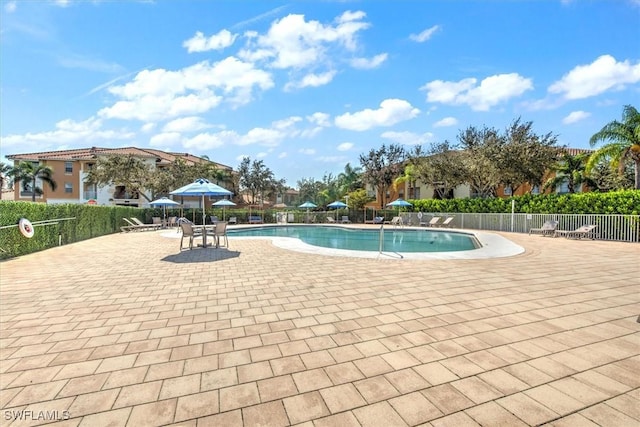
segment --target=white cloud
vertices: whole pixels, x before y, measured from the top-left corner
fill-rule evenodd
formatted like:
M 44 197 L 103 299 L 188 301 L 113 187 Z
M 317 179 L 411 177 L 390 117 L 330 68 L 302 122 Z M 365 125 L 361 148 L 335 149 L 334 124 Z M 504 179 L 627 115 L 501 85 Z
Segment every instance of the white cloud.
M 232 143 L 237 140 L 238 136 L 234 131 L 222 131 L 217 133 L 201 133 L 191 138 L 182 140 L 183 146 L 188 149 L 195 148 L 201 151 L 203 151 L 221 147 L 228 143 Z
M 431 141 L 434 139 L 434 135 L 428 132 L 423 134 L 418 134 L 406 131 L 399 132 L 393 131 L 388 131 L 381 134 L 381 137 L 402 145 L 420 145 Z
M 264 158 L 268 156 L 268 153 L 266 152 L 260 152 L 256 153 L 255 157 L 258 159 Z
M 299 152 L 306 155 L 314 155 L 316 152 L 316 150 L 312 148 L 308 148 L 304 149 L 300 149 Z
M 284 89 L 288 91 L 295 88 L 314 87 L 322 86 L 327 84 L 331 82 L 336 74 L 336 71 L 332 70 L 320 74 L 310 73 L 304 76 L 300 81 L 296 82 L 290 82 L 286 84 Z
M 194 132 L 206 129 L 212 127 L 212 126 L 204 122 L 201 117 L 193 116 L 189 116 L 176 119 L 169 122 L 163 127 L 163 132 L 178 132 L 183 133 Z
M 286 152 L 282 152 L 276 157 L 279 159 L 286 158 L 288 155 L 288 153 Z
M 315 158 L 315 160 L 322 162 L 328 163 L 332 163 L 343 164 L 347 161 L 347 157 L 345 156 L 320 156 Z
M 419 114 L 420 110 L 412 106 L 409 102 L 399 99 L 386 99 L 380 103 L 380 107 L 376 110 L 368 109 L 353 113 L 346 113 L 335 118 L 335 122 L 336 126 L 344 129 L 359 131 L 363 131 L 380 126 L 391 126 L 397 123 L 414 118 Z
M 350 142 L 345 142 L 338 145 L 337 148 L 338 151 L 347 151 L 353 148 L 354 144 Z
M 583 111 L 575 111 L 570 113 L 570 114 L 563 118 L 562 123 L 565 124 L 572 124 L 578 122 L 587 118 L 591 115 L 590 113 Z
M 525 78 L 516 73 L 489 76 L 477 84 L 477 79 L 473 78 L 464 79 L 457 82 L 451 82 L 436 80 L 428 83 L 421 88 L 427 91 L 427 101 L 453 105 L 468 105 L 475 111 L 487 111 L 494 106 L 521 95 L 528 90 L 534 89 L 531 79 Z
M 143 126 L 142 125 L 140 130 L 144 133 L 148 133 L 153 131 L 156 127 L 157 126 L 156 123 L 149 122 L 151 123 L 145 123 Z
M 351 67 L 359 69 L 373 69 L 379 67 L 382 63 L 386 61 L 388 57 L 388 53 L 384 53 L 375 56 L 371 58 L 355 58 L 350 61 Z
M 426 29 L 418 34 L 412 34 L 408 37 L 412 40 L 421 43 L 426 41 L 430 39 L 434 33 L 438 31 L 441 27 L 438 25 L 436 25 Z
M 245 104 L 251 100 L 253 91 L 258 89 L 265 90 L 270 89 L 274 84 L 270 74 L 234 57 L 228 57 L 221 61 L 211 64 L 207 60 L 176 71 L 170 71 L 162 69 L 144 70 L 138 73 L 133 80 L 123 85 L 112 86 L 108 89 L 111 94 L 119 98 L 112 106 L 104 108 L 97 113 L 102 117 L 130 120 L 157 121 L 174 118 L 183 115 L 200 114 L 218 106 L 221 102 L 226 101 L 233 105 Z
M 56 5 L 61 7 L 65 7 L 69 6 L 70 2 L 70 0 L 55 0 L 54 3 Z
M 2 145 L 4 149 L 11 147 L 18 147 L 22 150 L 45 151 L 63 145 L 93 144 L 98 145 L 102 144 L 110 145 L 116 140 L 131 140 L 135 137 L 135 133 L 126 130 L 110 129 L 103 129 L 103 121 L 97 118 L 92 117 L 84 121 L 79 122 L 69 119 L 67 119 L 57 122 L 54 130 L 37 133 L 29 133 L 21 135 L 10 135 L 2 137 Z
M 178 146 L 183 140 L 181 134 L 177 132 L 165 132 L 152 136 L 149 141 L 150 146 L 155 147 L 163 147 Z
M 562 95 L 566 99 L 572 100 L 579 99 L 583 99 L 601 94 L 609 90 L 623 90 L 627 85 L 640 82 L 640 63 L 633 64 L 628 60 L 619 62 L 613 57 L 609 55 L 602 55 L 589 65 L 579 65 L 563 76 L 561 80 L 553 83 L 548 89 L 550 93 Z
M 224 28 L 223 30 L 207 38 L 203 33 L 198 31 L 192 38 L 183 42 L 183 47 L 185 47 L 189 53 L 198 52 L 203 52 L 213 50 L 221 50 L 232 45 L 237 38 L 237 34 L 233 34 Z
M 306 117 L 306 119 L 310 122 L 319 126 L 326 127 L 327 127 L 331 126 L 330 119 L 330 115 L 325 113 L 320 112 L 316 112 Z
M 10 1 L 6 3 L 4 8 L 7 13 L 13 13 L 17 9 L 17 5 L 16 1 Z
M 456 118 L 452 117 L 446 117 L 442 119 L 433 124 L 434 127 L 445 127 L 454 126 L 458 124 L 458 120 Z

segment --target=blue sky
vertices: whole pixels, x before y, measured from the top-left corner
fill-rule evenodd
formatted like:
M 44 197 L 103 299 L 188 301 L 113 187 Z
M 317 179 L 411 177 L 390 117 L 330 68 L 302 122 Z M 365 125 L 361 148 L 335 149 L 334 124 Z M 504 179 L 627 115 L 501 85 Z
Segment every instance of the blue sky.
M 272 171 L 294 188 L 301 178 L 321 179 L 326 173 L 339 174 L 348 162 L 358 167 L 358 156 L 384 144 L 399 143 L 410 149 L 415 145 L 455 140 L 459 131 L 469 126 L 504 128 L 517 117 L 533 122 L 536 133 L 557 133 L 560 144 L 587 149 L 590 136 L 611 120 L 620 119 L 624 104 L 640 107 L 640 0 L 450 1 L 230 1 L 180 0 L 131 1 L 1 1 L 0 44 L 0 143 L 1 155 L 96 146 L 106 147 L 139 146 L 208 156 L 212 160 L 237 168 L 243 156 L 263 160 Z

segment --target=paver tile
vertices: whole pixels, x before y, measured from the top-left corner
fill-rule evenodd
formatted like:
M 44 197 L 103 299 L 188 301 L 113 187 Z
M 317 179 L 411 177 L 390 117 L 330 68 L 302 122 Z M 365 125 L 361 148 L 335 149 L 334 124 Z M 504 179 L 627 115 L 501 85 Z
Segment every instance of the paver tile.
M 177 399 L 169 399 L 150 403 L 133 407 L 127 425 L 131 427 L 145 425 L 160 425 L 173 423 L 176 409 L 176 403 Z
M 313 392 L 305 393 L 283 399 L 283 402 L 289 419 L 292 424 L 296 424 L 330 415 L 330 411 L 325 404 L 319 392 L 315 391 Z
M 484 426 L 501 427 L 524 427 L 528 426 L 524 422 L 502 407 L 494 402 L 486 402 L 486 403 L 466 409 L 465 413 L 475 420 L 479 424 Z
M 435 406 L 421 393 L 417 392 L 411 393 L 390 399 L 389 402 L 399 415 L 410 425 L 415 425 L 427 422 L 440 417 L 444 414 Z
M 242 409 L 244 425 L 248 427 L 251 426 L 270 426 L 277 427 L 290 425 L 286 412 L 283 405 L 282 401 L 274 401 L 253 406 Z
M 201 418 L 219 413 L 219 395 L 217 390 L 210 391 L 178 397 L 175 415 L 175 422 L 179 422 L 190 419 L 197 418 Z
M 262 402 L 266 402 L 287 397 L 292 396 L 298 393 L 298 390 L 291 375 L 286 375 L 262 380 L 257 382 L 260 398 Z
M 356 417 L 363 427 L 371 427 L 384 425 L 385 426 L 409 426 L 392 407 L 388 402 L 379 402 L 377 403 L 353 410 L 353 412 Z
M 253 383 L 242 384 L 221 389 L 220 392 L 220 411 L 224 412 L 235 409 L 241 408 L 259 403 L 260 401 L 257 385 L 254 381 Z
M 354 384 L 362 396 L 366 399 L 367 403 L 374 403 L 383 400 L 387 400 L 400 394 L 398 390 L 383 376 L 379 376 L 375 377 L 369 378 L 363 380 L 357 381 Z
M 327 407 L 332 414 L 352 409 L 366 404 L 367 403 L 359 392 L 360 389 L 356 389 L 353 384 L 344 384 L 320 390 L 320 393 Z

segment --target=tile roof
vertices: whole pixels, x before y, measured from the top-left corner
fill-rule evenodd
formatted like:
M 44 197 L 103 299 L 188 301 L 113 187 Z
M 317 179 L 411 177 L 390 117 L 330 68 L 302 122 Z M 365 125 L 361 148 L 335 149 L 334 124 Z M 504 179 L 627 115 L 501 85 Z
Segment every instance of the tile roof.
M 156 162 L 160 165 L 168 165 L 177 158 L 181 158 L 192 164 L 210 160 L 187 153 L 178 153 L 166 152 L 161 150 L 133 147 L 108 148 L 98 147 L 87 148 L 18 154 L 7 155 L 7 158 L 13 160 L 29 160 L 33 161 L 50 160 L 72 160 L 95 159 L 99 154 L 107 155 L 111 154 L 126 155 L 133 155 L 137 157 L 156 158 Z M 231 170 L 230 166 L 210 161 L 220 168 Z

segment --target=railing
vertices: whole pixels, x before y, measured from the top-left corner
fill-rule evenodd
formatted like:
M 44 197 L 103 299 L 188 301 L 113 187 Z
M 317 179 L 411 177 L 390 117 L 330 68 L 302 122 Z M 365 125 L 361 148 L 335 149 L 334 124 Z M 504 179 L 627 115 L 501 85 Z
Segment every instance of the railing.
M 418 213 L 412 212 L 402 213 L 405 224 L 416 225 L 427 222 L 433 215 L 445 218 L 450 216 L 455 218 L 449 226 L 470 229 L 524 233 L 528 233 L 531 228 L 540 228 L 546 220 L 558 220 L 557 230 L 574 230 L 584 225 L 598 225 L 594 231 L 596 239 L 629 242 L 640 242 L 640 215 L 613 215 L 591 214 L 555 214 L 495 213 L 423 213 L 422 219 L 418 218 Z

